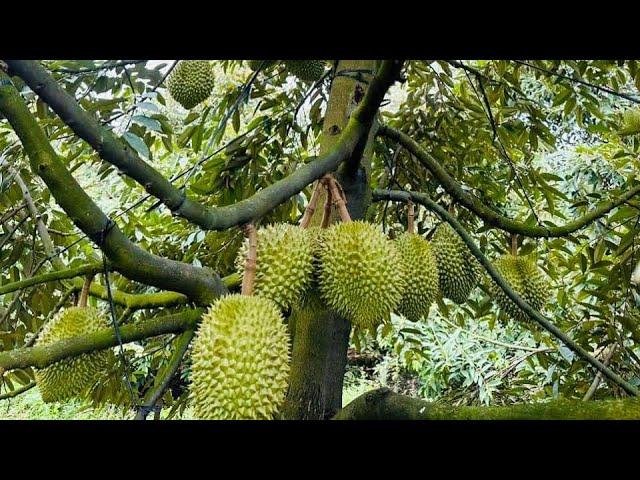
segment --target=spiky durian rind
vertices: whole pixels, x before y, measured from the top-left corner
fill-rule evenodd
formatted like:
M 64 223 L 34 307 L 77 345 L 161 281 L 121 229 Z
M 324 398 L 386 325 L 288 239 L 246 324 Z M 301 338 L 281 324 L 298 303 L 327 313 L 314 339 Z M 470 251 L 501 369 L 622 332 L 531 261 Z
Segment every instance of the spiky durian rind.
M 271 419 L 284 401 L 289 373 L 289 339 L 286 327 L 277 305 L 267 298 L 234 294 L 222 298 L 212 305 L 203 317 L 193 344 L 190 395 L 193 405 L 195 418 L 209 420 Z
M 372 328 L 381 322 L 388 320 L 400 301 L 406 285 L 406 274 L 402 259 L 393 242 L 385 237 L 376 226 L 362 221 L 335 224 L 323 232 L 319 255 L 320 261 L 319 286 L 322 296 L 331 307 L 354 324 L 366 328 Z
M 103 350 L 84 354 L 71 358 L 61 360 L 42 369 L 35 369 L 35 379 L 44 402 L 55 402 L 75 398 L 83 397 L 96 380 L 99 374 L 107 369 L 112 365 L 114 358 L 112 350 Z M 90 307 L 71 307 L 61 312 L 46 324 L 36 340 L 35 346 L 46 346 L 64 339 L 80 335 L 89 334 L 106 328 L 110 326 L 97 309 Z
M 258 230 L 257 235 L 257 258 L 254 294 L 273 300 L 283 309 L 287 309 L 301 297 L 311 281 L 314 266 L 313 262 L 314 254 L 313 240 L 308 231 L 297 226 L 286 224 L 272 224 Z M 236 267 L 242 276 L 248 251 L 248 240 L 244 241 L 238 252 L 236 259 Z
M 284 62 L 285 66 L 289 73 L 295 76 L 305 82 L 313 82 L 319 80 L 324 73 L 326 63 L 322 60 L 285 60 Z
M 210 64 L 207 60 L 181 60 L 170 75 L 167 82 L 169 91 L 172 97 L 186 109 L 191 109 L 208 98 L 214 86 L 214 80 L 213 71 Z
M 508 254 L 501 257 L 494 262 L 495 267 L 518 295 L 536 310 L 540 311 L 545 305 L 549 297 L 549 287 L 542 272 L 531 258 L 527 256 L 516 256 Z M 529 321 L 529 316 L 517 306 L 494 281 L 490 285 L 492 294 L 500 308 L 509 316 L 517 321 Z
M 405 266 L 407 282 L 402 298 L 397 308 L 398 312 L 410 320 L 415 321 L 428 317 L 430 307 L 439 293 L 439 280 L 437 263 L 433 252 L 430 243 L 419 235 L 412 233 L 403 233 L 395 242 Z
M 448 298 L 454 302 L 460 304 L 465 302 L 474 288 L 479 284 L 481 270 L 480 265 L 456 231 L 448 223 L 444 222 L 436 229 L 431 244 L 436 258 L 439 275 L 439 288 L 443 297 Z
M 264 71 L 274 64 L 275 60 L 247 60 L 247 64 L 250 69 L 254 71 L 258 70 L 261 66 Z

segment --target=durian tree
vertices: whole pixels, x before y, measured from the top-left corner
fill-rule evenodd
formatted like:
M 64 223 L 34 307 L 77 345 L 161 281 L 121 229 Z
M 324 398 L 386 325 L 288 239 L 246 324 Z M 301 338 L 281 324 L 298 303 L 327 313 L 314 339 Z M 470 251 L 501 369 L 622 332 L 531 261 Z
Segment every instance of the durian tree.
M 14 397 L 36 386 L 50 402 L 74 396 L 135 410 L 139 419 L 164 406 L 176 415 L 191 407 L 197 419 L 458 418 L 640 418 L 637 307 L 632 272 L 636 264 L 638 122 L 640 72 L 635 61 L 228 60 L 182 60 L 37 61 L 7 60 L 0 63 L 0 399 Z M 538 344 L 526 361 L 553 368 L 539 398 L 565 397 L 551 402 L 486 407 L 454 405 L 411 398 L 384 389 L 370 392 L 343 407 L 343 382 L 350 349 L 391 334 L 408 356 L 430 357 L 410 326 L 393 333 L 397 320 L 428 326 L 436 312 L 462 328 L 475 322 L 508 323 L 531 333 Z

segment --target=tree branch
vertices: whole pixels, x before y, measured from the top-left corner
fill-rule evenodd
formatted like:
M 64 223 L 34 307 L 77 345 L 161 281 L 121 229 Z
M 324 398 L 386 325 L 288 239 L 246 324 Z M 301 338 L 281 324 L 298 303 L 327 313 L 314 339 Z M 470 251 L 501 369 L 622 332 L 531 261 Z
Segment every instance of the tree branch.
M 583 228 L 598 219 L 604 216 L 612 210 L 640 193 L 640 185 L 633 187 L 616 199 L 605 203 L 594 209 L 589 213 L 573 221 L 561 226 L 528 226 L 510 219 L 496 212 L 484 204 L 476 197 L 466 192 L 458 182 L 441 166 L 439 162 L 417 143 L 407 135 L 389 126 L 380 126 L 379 134 L 398 142 L 409 151 L 430 171 L 443 187 L 456 201 L 476 214 L 488 224 L 508 232 L 514 233 L 533 238 L 542 238 L 563 237 Z
M 58 157 L 40 127 L 6 74 L 0 72 L 0 110 L 9 121 L 22 143 L 29 157 L 32 170 L 42 178 L 58 203 L 77 226 L 99 245 L 113 265 L 114 269 L 131 279 L 167 290 L 177 290 L 202 305 L 209 304 L 216 298 L 227 291 L 217 275 L 210 270 L 163 258 L 149 253 L 131 242 L 105 215 L 76 181 Z
M 373 194 L 374 200 L 389 200 L 406 202 L 410 199 L 421 204 L 438 215 L 444 221 L 450 224 L 454 230 L 458 233 L 471 252 L 483 266 L 493 280 L 518 307 L 543 328 L 560 340 L 584 360 L 603 373 L 603 375 L 626 391 L 629 395 L 638 396 L 640 393 L 636 388 L 595 358 L 554 325 L 551 321 L 524 301 L 511 287 L 488 259 L 480 250 L 469 234 L 456 219 L 445 209 L 423 194 L 403 191 L 395 191 L 375 190 Z
M 640 419 L 640 399 L 635 398 L 589 402 L 584 402 L 577 400 L 555 400 L 545 403 L 523 404 L 487 407 L 479 406 L 462 406 L 458 407 L 429 402 L 403 395 L 397 394 L 384 387 L 361 395 L 344 407 L 333 419 L 338 420 L 605 420 Z
M 89 143 L 98 153 L 102 159 L 114 165 L 122 172 L 143 185 L 148 192 L 159 199 L 174 213 L 207 230 L 220 230 L 255 221 L 303 189 L 310 183 L 320 178 L 326 173 L 336 169 L 339 164 L 357 153 L 358 148 L 362 148 L 378 108 L 389 86 L 397 79 L 402 62 L 390 60 L 384 63 L 378 76 L 374 78 L 363 101 L 355 112 L 337 144 L 325 155 L 303 166 L 287 177 L 258 192 L 249 198 L 230 206 L 211 208 L 189 199 L 158 172 L 140 158 L 135 151 L 123 143 L 80 107 L 70 95 L 64 91 L 42 66 L 33 61 L 21 60 L 7 60 L 10 68 L 26 82 L 60 117 L 77 135 Z
M 156 404 L 161 397 L 178 370 L 181 364 L 182 360 L 188 349 L 189 345 L 195 334 L 195 330 L 191 329 L 181 334 L 176 340 L 173 354 L 162 375 L 158 374 L 155 379 L 154 386 L 146 393 L 142 406 L 138 411 L 135 418 L 137 420 L 145 420 L 148 413 Z
M 93 351 L 107 349 L 119 344 L 113 328 L 106 328 L 94 333 L 71 337 L 48 345 L 17 349 L 0 353 L 0 370 L 7 370 L 30 367 L 43 368 L 63 359 L 73 357 Z M 122 343 L 128 343 L 165 334 L 182 332 L 190 329 L 194 329 L 202 314 L 202 310 L 194 309 L 175 314 L 153 319 L 138 323 L 121 326 L 119 330 Z
M 3 394 L 0 394 L 0 400 L 3 400 L 15 397 L 31 389 L 36 386 L 36 382 L 30 382 L 28 384 L 7 392 Z
M 96 274 L 102 271 L 102 263 L 91 263 L 89 264 L 78 267 L 50 272 L 0 286 L 0 295 L 2 295 L 32 286 L 48 282 L 72 278 L 90 274 Z

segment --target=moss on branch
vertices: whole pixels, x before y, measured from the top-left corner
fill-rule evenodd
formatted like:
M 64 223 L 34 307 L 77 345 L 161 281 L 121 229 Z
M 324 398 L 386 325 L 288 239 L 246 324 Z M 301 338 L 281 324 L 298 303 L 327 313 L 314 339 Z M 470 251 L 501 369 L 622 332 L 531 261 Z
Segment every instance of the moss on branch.
M 142 249 L 130 241 L 106 216 L 76 181 L 58 157 L 40 127 L 6 74 L 0 72 L 0 109 L 15 131 L 29 157 L 31 167 L 34 173 L 41 177 L 58 203 L 74 223 L 79 228 L 101 247 L 111 262 L 114 269 L 131 279 L 166 290 L 176 290 L 202 305 L 210 304 L 213 300 L 227 291 L 217 275 L 210 270 L 156 256 Z
M 534 238 L 541 238 L 564 237 L 585 227 L 640 193 L 640 185 L 631 188 L 617 198 L 604 203 L 587 214 L 575 220 L 560 226 L 549 225 L 545 226 L 530 226 L 513 220 L 498 213 L 486 205 L 475 196 L 465 191 L 462 187 L 445 169 L 440 163 L 416 142 L 407 135 L 389 126 L 380 126 L 378 133 L 399 143 L 416 157 L 434 176 L 446 191 L 450 195 L 459 203 L 473 212 L 481 218 L 488 224 L 508 232 Z
M 325 174 L 336 169 L 338 165 L 353 155 L 358 155 L 357 150 L 363 146 L 377 110 L 388 88 L 398 78 L 402 61 L 384 61 L 379 73 L 372 82 L 363 101 L 355 112 L 336 145 L 323 156 L 306 164 L 287 177 L 258 192 L 251 197 L 233 205 L 215 208 L 207 207 L 186 197 L 163 176 L 140 158 L 135 151 L 99 124 L 97 120 L 81 108 L 72 96 L 62 89 L 43 67 L 33 60 L 6 60 L 12 72 L 19 76 L 50 106 L 71 129 L 93 147 L 103 160 L 113 164 L 121 171 L 145 187 L 148 192 L 160 200 L 174 213 L 207 230 L 221 230 L 257 220 Z
M 118 345 L 117 337 L 112 327 L 93 333 L 69 338 L 49 345 L 18 349 L 4 352 L 0 352 L 0 370 L 6 370 L 31 367 L 43 368 L 57 361 L 93 351 L 106 349 Z M 181 332 L 195 328 L 202 314 L 202 309 L 185 310 L 178 314 L 161 317 L 134 324 L 130 324 L 119 327 L 120 336 L 123 342 L 127 343 L 165 334 Z
M 403 395 L 397 394 L 385 388 L 381 388 L 361 395 L 344 407 L 333 419 L 338 420 L 607 420 L 640 419 L 640 399 L 636 398 L 587 402 L 576 400 L 555 400 L 543 403 L 521 404 L 506 406 L 485 407 L 479 406 L 462 406 L 458 407 L 429 402 Z
M 482 265 L 492 279 L 518 307 L 543 328 L 560 340 L 569 348 L 599 371 L 611 381 L 619 386 L 629 394 L 635 396 L 640 394 L 637 388 L 632 385 L 590 354 L 558 328 L 547 318 L 522 299 L 511 287 L 489 260 L 481 251 L 464 227 L 444 208 L 433 201 L 425 194 L 403 191 L 374 190 L 373 196 L 375 200 L 386 200 L 407 202 L 409 199 L 424 206 L 438 215 L 442 220 L 447 222 L 458 233 L 469 249 Z

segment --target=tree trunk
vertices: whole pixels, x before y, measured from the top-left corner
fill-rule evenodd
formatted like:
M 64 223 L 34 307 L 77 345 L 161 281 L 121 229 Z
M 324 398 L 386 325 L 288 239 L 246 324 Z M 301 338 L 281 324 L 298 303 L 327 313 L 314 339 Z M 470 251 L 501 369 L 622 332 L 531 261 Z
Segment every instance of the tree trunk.
M 304 302 L 294 307 L 289 320 L 293 335 L 291 370 L 288 393 L 281 415 L 285 419 L 330 419 L 342 406 L 342 391 L 351 324 L 328 308 L 320 298 L 317 290 L 313 289 L 306 297 Z M 372 75 L 353 71 L 375 71 L 375 60 L 341 60 L 338 65 L 332 85 L 323 126 L 320 154 L 330 150 L 340 136 L 351 114 L 363 97 Z M 362 159 L 351 159 L 336 172 L 336 177 L 346 194 L 349 213 L 353 219 L 362 219 L 370 202 L 369 185 L 370 158 L 375 131 L 372 127 Z M 312 225 L 320 225 L 324 208 L 318 208 L 311 220 Z M 324 205 L 326 194 L 323 188 L 317 205 Z M 344 76 L 347 74 L 360 77 L 354 78 Z M 331 221 L 337 220 L 334 214 Z

